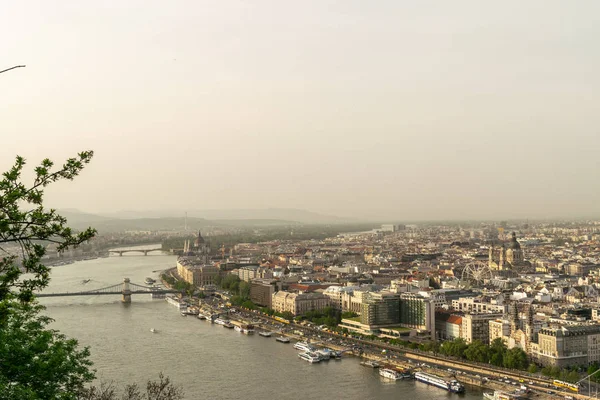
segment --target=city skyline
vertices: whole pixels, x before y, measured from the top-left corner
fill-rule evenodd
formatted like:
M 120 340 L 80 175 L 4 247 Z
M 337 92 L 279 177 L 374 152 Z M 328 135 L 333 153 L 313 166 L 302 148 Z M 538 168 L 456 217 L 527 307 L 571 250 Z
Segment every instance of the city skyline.
M 59 184 L 47 191 L 48 204 L 57 208 L 74 208 L 97 214 L 121 210 L 182 210 L 248 209 L 291 208 L 355 219 L 433 220 L 597 217 L 600 213 L 600 193 L 595 155 L 600 148 L 597 113 L 600 59 L 593 40 L 599 35 L 598 3 L 529 2 L 527 10 L 517 1 L 486 5 L 475 1 L 418 3 L 385 1 L 372 6 L 359 2 L 238 2 L 168 4 L 156 1 L 105 2 L 101 4 L 58 2 L 21 2 L 8 5 L 0 32 L 11 40 L 0 44 L 6 68 L 20 63 L 28 66 L 1 75 L 0 88 L 6 99 L 0 110 L 3 132 L 10 137 L 0 149 L 1 168 L 7 170 L 18 153 L 27 159 L 30 170 L 46 156 L 58 163 L 82 150 L 93 149 L 96 157 L 73 184 Z

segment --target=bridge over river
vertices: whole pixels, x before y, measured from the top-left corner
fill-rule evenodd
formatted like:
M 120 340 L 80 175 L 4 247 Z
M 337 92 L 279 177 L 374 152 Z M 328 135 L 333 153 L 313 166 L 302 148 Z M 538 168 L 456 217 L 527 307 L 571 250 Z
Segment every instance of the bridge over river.
M 135 248 L 131 249 L 116 249 L 108 250 L 109 253 L 112 253 L 119 254 L 119 256 L 123 256 L 123 254 L 127 253 L 136 252 L 143 253 L 145 257 L 146 256 L 151 252 L 161 251 L 162 253 L 163 249 L 162 248 L 144 249 L 138 248 Z
M 44 293 L 36 294 L 36 297 L 53 297 L 76 296 L 86 296 L 109 295 L 122 295 L 122 302 L 127 303 L 131 303 L 131 296 L 135 294 L 163 294 L 172 293 L 177 294 L 181 293 L 180 291 L 169 289 L 145 286 L 131 283 L 129 278 L 124 278 L 123 283 L 117 284 L 102 288 L 77 292 Z

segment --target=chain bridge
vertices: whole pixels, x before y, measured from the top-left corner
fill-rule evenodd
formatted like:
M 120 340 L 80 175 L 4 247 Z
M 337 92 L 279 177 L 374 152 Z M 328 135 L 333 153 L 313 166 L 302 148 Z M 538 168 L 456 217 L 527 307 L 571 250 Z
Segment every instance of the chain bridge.
M 173 293 L 178 294 L 182 292 L 176 290 L 152 287 L 131 283 L 129 278 L 124 278 L 123 283 L 121 283 L 102 288 L 77 292 L 44 293 L 37 294 L 36 297 L 53 297 L 76 296 L 86 296 L 109 295 L 122 295 L 122 302 L 127 303 L 131 303 L 131 296 L 134 294 L 162 294 Z

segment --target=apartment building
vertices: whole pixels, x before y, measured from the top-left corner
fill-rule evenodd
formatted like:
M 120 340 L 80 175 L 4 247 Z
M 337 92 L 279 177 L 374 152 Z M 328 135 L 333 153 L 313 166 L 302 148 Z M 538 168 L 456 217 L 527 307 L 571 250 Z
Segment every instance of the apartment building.
M 272 308 L 278 312 L 290 312 L 294 315 L 301 315 L 309 311 L 317 310 L 321 310 L 331 305 L 331 301 L 329 297 L 320 293 L 313 292 L 309 293 L 293 293 L 285 291 L 280 291 L 272 295 Z
M 465 314 L 462 318 L 461 333 L 461 337 L 468 343 L 478 340 L 485 344 L 489 344 L 490 335 L 489 331 L 490 321 L 495 320 L 502 317 L 503 314 L 499 313 L 495 314 L 489 314 Z
M 600 348 L 600 326 L 594 325 L 575 325 L 573 326 L 565 326 L 553 328 L 542 328 L 538 333 L 538 344 L 532 350 L 532 356 L 535 361 L 543 365 L 555 366 L 561 368 L 578 365 L 587 365 L 591 360 L 598 360 Z

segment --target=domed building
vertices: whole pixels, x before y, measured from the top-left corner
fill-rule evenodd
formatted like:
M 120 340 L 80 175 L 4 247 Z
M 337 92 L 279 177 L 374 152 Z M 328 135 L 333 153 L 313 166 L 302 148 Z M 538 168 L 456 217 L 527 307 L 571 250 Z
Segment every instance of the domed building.
M 496 249 L 492 244 L 489 249 L 489 269 L 500 271 L 505 270 L 511 270 L 516 266 L 524 263 L 524 255 L 520 245 L 516 238 L 516 233 L 512 231 L 512 237 L 509 243 L 503 243 Z
M 524 261 L 523 252 L 519 243 L 516 238 L 515 232 L 512 232 L 512 236 L 511 241 L 506 252 L 506 260 L 510 265 L 518 264 Z

